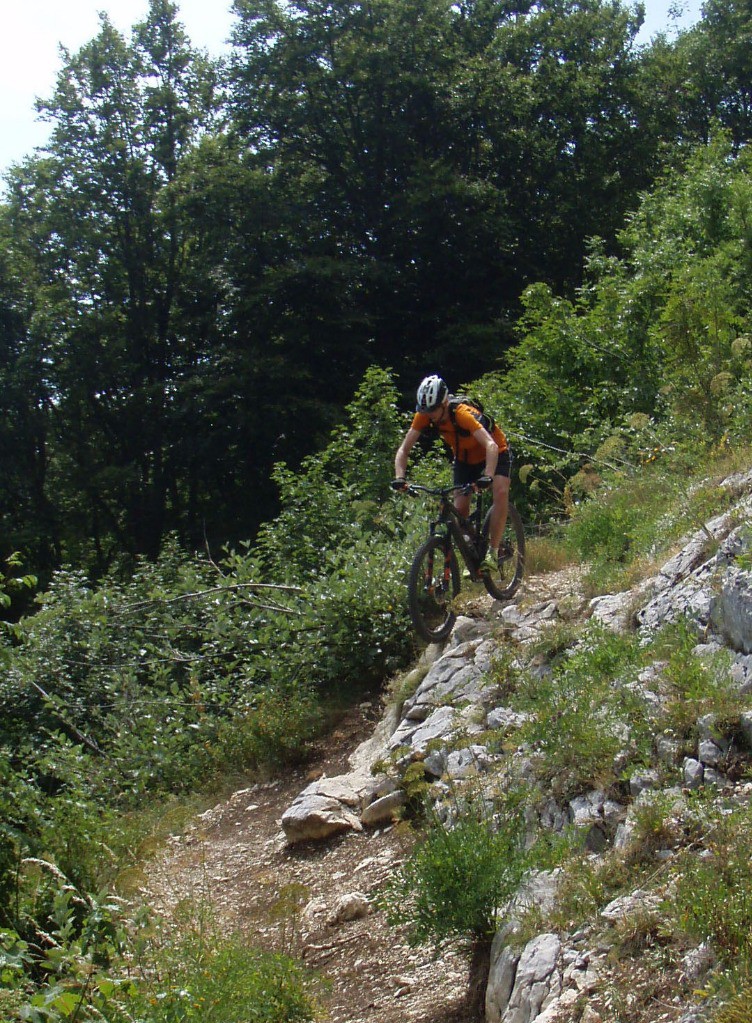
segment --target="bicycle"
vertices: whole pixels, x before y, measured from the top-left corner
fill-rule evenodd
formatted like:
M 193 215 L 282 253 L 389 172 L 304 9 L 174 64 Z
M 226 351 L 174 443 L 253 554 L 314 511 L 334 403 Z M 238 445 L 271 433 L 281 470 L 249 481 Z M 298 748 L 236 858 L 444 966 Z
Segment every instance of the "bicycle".
M 479 568 L 487 550 L 491 508 L 481 521 L 483 502 L 480 494 L 472 513 L 466 519 L 457 511 L 450 499 L 455 492 L 473 493 L 473 485 L 432 488 L 410 483 L 406 488 L 406 493 L 416 496 L 420 493 L 439 497 L 438 516 L 430 522 L 428 537 L 419 548 L 412 563 L 408 579 L 408 606 L 413 623 L 419 635 L 428 642 L 443 641 L 450 633 L 456 620 L 454 602 L 461 589 L 461 575 L 455 547 L 460 551 L 471 579 L 481 579 L 488 593 L 497 600 L 509 599 L 516 592 L 523 578 L 525 559 L 525 538 L 522 520 L 515 506 L 509 502 L 507 522 L 500 549 L 498 573 L 481 572 Z

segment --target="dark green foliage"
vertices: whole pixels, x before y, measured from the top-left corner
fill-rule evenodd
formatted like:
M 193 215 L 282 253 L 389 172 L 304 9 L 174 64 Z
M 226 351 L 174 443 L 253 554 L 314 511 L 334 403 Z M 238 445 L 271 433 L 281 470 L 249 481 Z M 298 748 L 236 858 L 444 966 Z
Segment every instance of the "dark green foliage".
M 54 126 L 48 151 L 13 170 L 1 219 L 0 374 L 6 419 L 0 441 L 11 457 L 0 500 L 1 527 L 46 570 L 64 560 L 104 573 L 115 561 L 156 553 L 164 536 L 175 529 L 188 544 L 241 542 L 279 510 L 268 476 L 278 461 L 295 473 L 305 457 L 321 447 L 368 365 L 395 365 L 406 388 L 430 365 L 457 381 L 498 367 L 514 340 L 521 293 L 537 280 L 570 298 L 581 279 L 590 236 L 600 236 L 611 254 L 624 218 L 664 165 L 677 164 L 670 146 L 706 140 L 680 106 L 681 45 L 636 51 L 637 17 L 627 8 L 594 0 L 508 7 L 427 1 L 288 5 L 242 0 L 236 4 L 235 49 L 227 67 L 212 66 L 188 43 L 171 2 L 152 0 L 147 16 L 127 40 L 104 18 L 99 35 L 75 54 L 64 54 L 55 94 L 41 105 Z M 617 405 L 650 410 L 653 361 L 629 372 L 644 325 L 626 317 L 614 344 L 604 339 L 606 307 L 584 340 L 607 357 L 600 366 L 579 352 L 570 364 L 577 381 L 545 380 L 535 389 L 509 382 L 506 408 L 514 428 L 565 449 Z M 712 30 L 692 37 L 700 54 L 722 60 L 722 12 L 715 11 Z M 567 415 L 550 417 L 543 433 L 535 421 L 558 383 Z M 527 299 L 530 327 L 545 349 L 552 339 Z M 705 111 L 726 111 L 727 95 L 705 98 Z M 527 392 L 537 414 L 528 422 L 520 391 Z M 650 309 L 631 302 L 642 318 Z

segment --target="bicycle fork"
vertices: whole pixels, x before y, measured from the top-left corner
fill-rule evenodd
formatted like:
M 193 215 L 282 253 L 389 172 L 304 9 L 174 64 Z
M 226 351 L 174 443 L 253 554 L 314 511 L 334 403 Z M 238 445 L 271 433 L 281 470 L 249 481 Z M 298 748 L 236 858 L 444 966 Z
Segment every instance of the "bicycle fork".
M 444 558 L 443 571 L 440 582 L 439 589 L 439 593 L 443 594 L 450 591 L 451 576 L 451 545 L 447 537 L 443 542 L 444 554 Z M 424 582 L 424 586 L 426 593 L 432 597 L 436 597 L 437 584 L 437 580 L 434 573 L 434 560 L 436 548 L 432 547 L 427 558 L 426 563 Z

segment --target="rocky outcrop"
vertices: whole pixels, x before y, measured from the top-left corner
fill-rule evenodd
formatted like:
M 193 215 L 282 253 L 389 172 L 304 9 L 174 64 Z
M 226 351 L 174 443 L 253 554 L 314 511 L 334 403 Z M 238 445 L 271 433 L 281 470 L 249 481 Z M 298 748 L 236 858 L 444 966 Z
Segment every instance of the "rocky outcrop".
M 343 831 L 390 824 L 405 802 L 405 795 L 386 774 L 371 774 L 374 763 L 393 762 L 397 770 L 421 759 L 429 777 L 459 780 L 488 771 L 496 759 L 483 744 L 471 742 L 473 736 L 492 730 L 520 724 L 523 716 L 508 708 L 498 706 L 496 694 L 486 681 L 497 646 L 492 622 L 460 617 L 445 647 L 429 646 L 415 671 L 416 687 L 395 714 L 394 708 L 385 716 L 374 737 L 361 745 L 351 758 L 352 770 L 346 775 L 320 779 L 306 787 L 282 816 L 282 827 L 288 843 L 325 839 Z M 513 605 L 502 610 L 502 623 L 506 634 L 523 644 L 531 642 L 558 617 L 556 602 L 548 600 L 520 612 Z M 461 749 L 452 748 L 459 735 L 465 743 Z
M 748 528 L 737 523 L 748 521 L 752 512 L 752 472 L 729 477 L 721 486 L 740 499 L 733 509 L 712 519 L 682 542 L 679 551 L 662 565 L 658 573 L 640 582 L 632 591 L 599 596 L 591 601 L 591 613 L 597 619 L 618 630 L 634 624 L 646 634 L 688 615 L 702 628 L 729 629 L 735 616 L 740 631 L 729 635 L 730 644 L 738 651 L 752 654 L 752 647 L 746 650 L 743 644 L 752 642 L 749 623 L 745 624 L 745 611 L 749 611 L 749 594 L 742 596 L 744 574 L 734 568 L 734 560 L 749 547 Z M 740 579 L 738 602 L 731 580 Z M 720 603 L 716 595 L 719 577 L 723 577 Z
M 350 774 L 318 779 L 305 788 L 282 815 L 281 824 L 288 844 L 326 839 L 345 831 L 361 831 L 364 826 L 379 826 L 392 823 L 405 801 L 405 794 L 392 779 L 381 775 L 376 777 L 357 771 Z
M 349 758 L 350 771 L 346 774 L 318 779 L 304 788 L 282 815 L 281 825 L 288 844 L 324 840 L 346 831 L 361 831 L 364 826 L 373 827 L 391 823 L 406 799 L 393 780 L 383 775 L 373 776 L 372 766 L 386 754 L 389 739 L 399 720 L 398 708 L 391 707 L 384 715 L 370 738 L 359 745 Z
M 354 769 L 346 775 L 316 780 L 304 789 L 282 817 L 282 827 L 289 843 L 327 838 L 344 830 L 358 830 L 391 822 L 404 804 L 405 796 L 393 780 L 383 773 L 373 776 L 371 766 L 379 761 L 409 764 L 414 758 L 425 758 L 429 770 L 437 777 L 446 772 L 458 778 L 486 767 L 489 759 L 486 749 L 479 747 L 453 752 L 449 748 L 453 737 L 460 731 L 469 734 L 483 731 L 483 723 L 475 719 L 477 708 L 493 702 L 484 691 L 484 679 L 488 672 L 495 647 L 490 637 L 491 625 L 460 618 L 445 649 L 429 648 L 416 674 L 421 680 L 415 691 L 403 704 L 397 717 L 391 717 L 378 733 L 378 741 L 368 740 L 350 758 Z M 437 752 L 432 756 L 427 755 L 429 746 Z

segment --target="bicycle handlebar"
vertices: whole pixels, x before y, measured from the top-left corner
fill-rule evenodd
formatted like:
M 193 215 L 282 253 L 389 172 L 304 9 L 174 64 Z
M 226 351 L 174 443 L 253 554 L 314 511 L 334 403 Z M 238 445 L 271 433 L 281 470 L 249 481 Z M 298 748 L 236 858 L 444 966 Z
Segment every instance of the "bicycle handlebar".
M 469 484 L 455 485 L 443 488 L 431 488 L 415 483 L 408 483 L 404 491 L 412 496 L 417 496 L 420 492 L 433 496 L 447 497 L 456 492 L 460 492 L 464 495 L 468 495 L 474 492 L 474 484 Z

